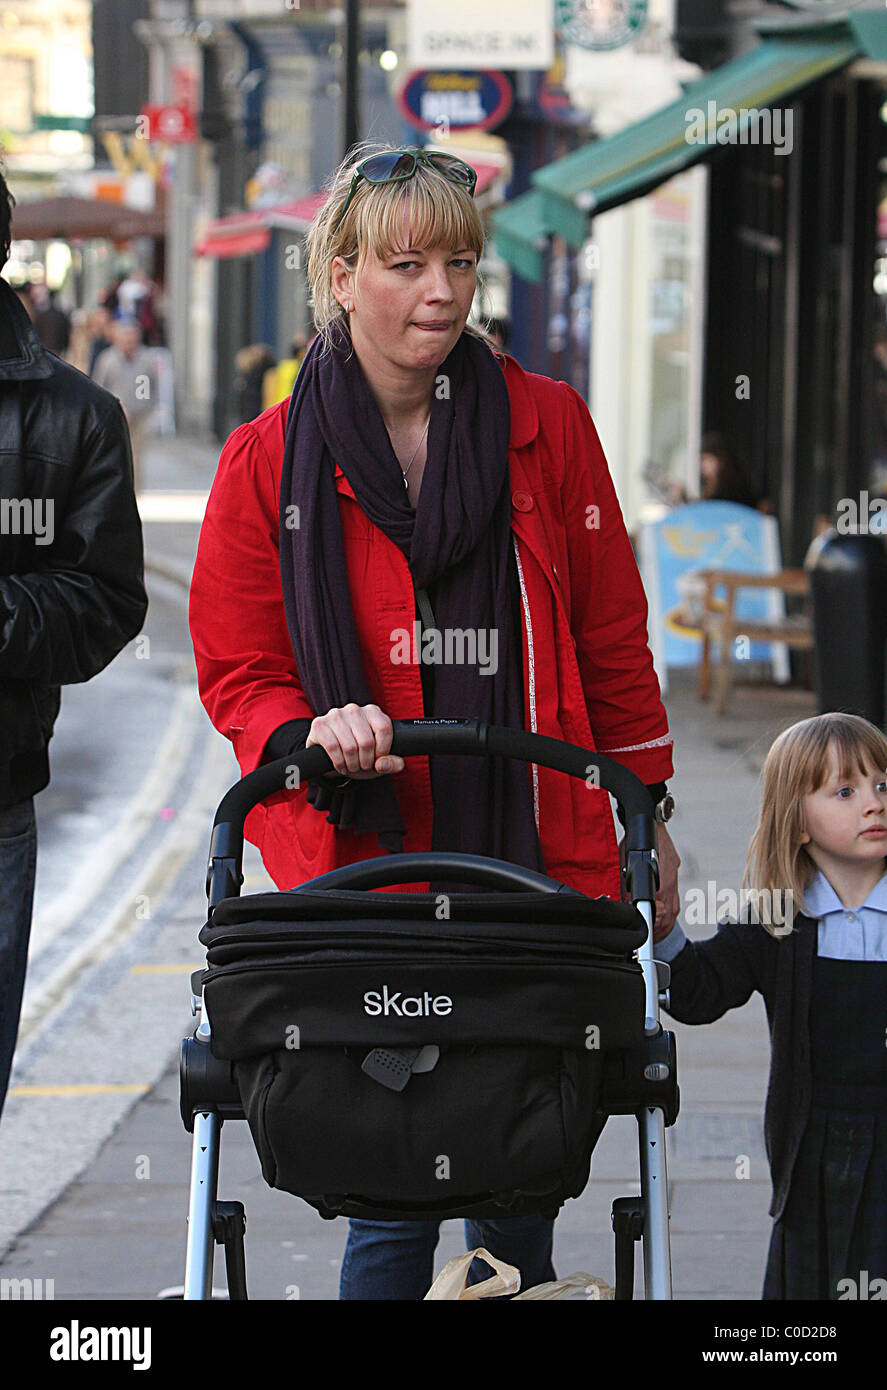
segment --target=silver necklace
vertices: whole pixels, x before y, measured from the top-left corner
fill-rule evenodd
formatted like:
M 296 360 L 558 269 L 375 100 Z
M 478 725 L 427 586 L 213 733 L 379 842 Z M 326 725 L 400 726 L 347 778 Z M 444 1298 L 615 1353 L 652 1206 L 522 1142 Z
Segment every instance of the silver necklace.
M 406 470 L 402 470 L 405 487 L 408 490 L 407 476 L 417 455 L 422 442 L 428 429 L 430 422 L 430 414 Z

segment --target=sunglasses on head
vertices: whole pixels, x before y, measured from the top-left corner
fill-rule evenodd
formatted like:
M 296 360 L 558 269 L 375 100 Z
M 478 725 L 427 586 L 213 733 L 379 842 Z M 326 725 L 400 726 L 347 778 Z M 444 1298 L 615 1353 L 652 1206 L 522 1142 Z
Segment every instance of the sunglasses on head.
M 370 156 L 358 165 L 353 177 L 348 197 L 333 230 L 337 230 L 345 216 L 361 179 L 375 185 L 407 180 L 415 175 L 420 162 L 428 164 L 446 177 L 453 184 L 466 188 L 473 197 L 478 173 L 468 164 L 452 155 L 443 152 L 429 151 L 418 148 L 390 151 Z

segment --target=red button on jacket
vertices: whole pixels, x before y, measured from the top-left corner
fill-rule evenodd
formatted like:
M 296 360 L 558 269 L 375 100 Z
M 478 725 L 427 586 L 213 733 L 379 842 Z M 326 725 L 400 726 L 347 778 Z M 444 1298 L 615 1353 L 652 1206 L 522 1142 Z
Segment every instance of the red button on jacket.
M 502 360 L 512 409 L 509 449 L 513 536 L 521 588 L 525 729 L 606 753 L 652 784 L 672 775 L 671 739 L 646 637 L 646 601 L 601 445 L 584 401 L 569 385 L 527 373 L 508 356 Z M 259 766 L 267 739 L 278 726 L 291 719 L 315 716 L 303 689 L 291 650 L 280 592 L 278 512 L 287 405 L 284 401 L 234 431 L 224 446 L 203 522 L 191 591 L 190 621 L 201 697 L 214 726 L 232 741 L 243 775 Z M 419 666 L 391 663 L 389 634 L 415 609 L 411 577 L 404 554 L 363 513 L 341 468 L 336 477 L 355 627 L 372 700 L 393 719 L 424 717 Z M 619 866 L 608 795 L 576 778 L 535 765 L 527 768 L 546 872 L 587 894 L 619 897 Z M 278 794 L 249 814 L 245 827 L 277 885 L 286 889 L 335 867 L 382 854 L 375 836 L 337 830 L 306 801 L 305 787 Z M 428 850 L 431 844 L 432 801 L 427 757 L 412 757 L 394 781 L 407 830 L 404 851 Z

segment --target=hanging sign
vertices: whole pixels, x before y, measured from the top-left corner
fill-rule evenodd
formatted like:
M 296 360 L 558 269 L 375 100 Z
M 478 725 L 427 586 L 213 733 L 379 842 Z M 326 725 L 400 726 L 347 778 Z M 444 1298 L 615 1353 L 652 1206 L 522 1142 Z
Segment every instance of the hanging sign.
M 563 41 L 588 49 L 606 51 L 628 44 L 635 38 L 646 22 L 649 0 L 555 0 L 555 25 Z
M 397 104 L 405 120 L 418 131 L 427 132 L 443 128 L 448 132 L 469 129 L 491 130 L 505 119 L 513 104 L 513 92 L 507 79 L 501 72 L 482 70 L 460 71 L 424 70 L 409 74 L 397 96 Z
M 498 69 L 507 71 L 521 69 L 547 69 L 553 58 L 554 33 L 550 0 L 445 0 L 407 0 L 407 61 L 413 69 Z
M 148 104 L 141 108 L 140 119 L 147 124 L 147 139 L 172 143 L 190 143 L 197 140 L 196 122 L 193 110 L 181 105 L 173 104 L 162 105 Z

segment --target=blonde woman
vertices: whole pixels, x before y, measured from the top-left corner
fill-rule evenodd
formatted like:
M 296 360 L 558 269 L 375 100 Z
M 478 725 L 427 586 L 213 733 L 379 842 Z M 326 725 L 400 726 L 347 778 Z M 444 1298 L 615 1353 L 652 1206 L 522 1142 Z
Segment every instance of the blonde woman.
M 442 849 L 491 855 L 541 870 L 591 895 L 620 896 L 619 861 L 608 798 L 567 777 L 504 760 L 440 757 L 405 760 L 390 754 L 392 719 L 470 715 L 598 749 L 632 768 L 662 801 L 672 769 L 671 742 L 647 643 L 645 600 L 607 466 L 586 406 L 570 386 L 526 373 L 467 326 L 484 239 L 471 167 L 447 153 L 384 147 L 339 167 L 307 241 L 317 338 L 305 356 L 291 399 L 236 430 L 225 445 L 204 521 L 192 588 L 191 623 L 202 699 L 216 727 L 232 740 L 243 773 L 307 744 L 324 746 L 337 772 L 253 811 L 245 826 L 276 882 L 286 889 L 342 864 L 389 852 Z M 342 1298 L 421 1298 L 431 1283 L 437 1223 L 353 1221 L 343 1268 Z M 484 1224 L 468 1236 L 521 1267 L 525 1284 L 551 1278 L 552 1221 L 538 1217 Z M 677 856 L 663 829 L 661 911 L 669 923 L 675 918 Z
M 884 1049 L 887 1003 L 887 737 L 860 716 L 832 713 L 805 720 L 784 731 L 773 744 L 763 768 L 761 810 L 748 861 L 745 921 L 724 923 L 712 939 L 689 943 L 680 926 L 656 928 L 657 958 L 671 962 L 670 1013 L 684 1023 L 708 1023 L 761 991 L 767 1012 L 773 1050 L 764 1126 L 773 1184 L 773 1229 L 763 1294 L 764 1299 L 829 1299 L 874 1296 L 860 1291 L 861 1270 L 887 1295 L 887 1072 Z

